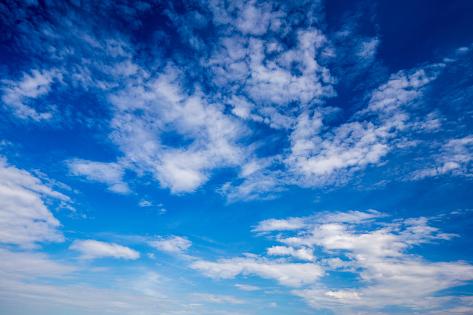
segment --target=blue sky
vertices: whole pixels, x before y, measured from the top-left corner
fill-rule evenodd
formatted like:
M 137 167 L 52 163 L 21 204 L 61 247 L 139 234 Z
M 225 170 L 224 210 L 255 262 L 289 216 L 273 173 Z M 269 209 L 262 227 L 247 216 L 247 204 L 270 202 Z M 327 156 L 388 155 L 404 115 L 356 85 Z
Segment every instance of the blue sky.
M 227 315 L 294 314 L 473 314 L 473 199 L 471 194 L 473 170 L 473 3 L 469 1 L 170 1 L 3 1 L 0 6 L 0 315 L 93 314 Z

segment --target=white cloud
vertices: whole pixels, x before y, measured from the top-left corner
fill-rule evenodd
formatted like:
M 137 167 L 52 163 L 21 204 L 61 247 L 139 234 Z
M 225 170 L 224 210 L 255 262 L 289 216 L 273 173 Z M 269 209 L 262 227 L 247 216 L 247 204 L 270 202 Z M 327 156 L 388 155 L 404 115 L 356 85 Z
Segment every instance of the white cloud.
M 376 210 L 371 209 L 366 211 L 361 211 L 353 210 L 342 212 L 323 212 L 317 215 L 314 215 L 316 222 L 329 223 L 347 223 L 356 224 L 361 223 L 375 219 L 385 217 L 386 215 Z
M 406 128 L 410 118 L 406 107 L 419 100 L 426 85 L 436 78 L 441 65 L 433 65 L 420 69 L 416 69 L 409 71 L 401 71 L 392 75 L 387 82 L 372 92 L 371 97 L 366 108 L 354 114 L 351 120 L 335 127 L 325 128 L 323 121 L 325 114 L 316 112 L 311 115 L 303 113 L 298 117 L 298 122 L 291 135 L 291 153 L 286 160 L 287 167 L 299 178 L 296 182 L 311 186 L 344 181 L 354 172 L 371 165 L 381 164 L 383 157 L 394 148 L 390 141 L 396 138 L 398 134 Z
M 61 202 L 68 202 L 70 198 L 59 192 L 55 191 L 45 184 L 38 178 L 26 171 L 7 164 L 6 160 L 0 156 L 0 243 L 13 244 L 25 247 L 33 247 L 42 242 L 62 242 L 64 239 L 62 233 L 58 231 L 60 223 L 49 210 L 46 205 L 46 200 L 55 200 Z
M 264 60 L 266 59 L 264 42 L 257 40 L 250 40 L 249 44 L 250 54 L 250 64 L 251 74 L 250 79 L 246 86 L 246 90 L 248 94 L 255 102 L 267 104 L 285 105 L 292 101 L 298 101 L 304 104 L 311 102 L 316 98 L 334 94 L 331 85 L 331 80 L 328 69 L 320 66 L 315 58 L 318 51 L 326 41 L 325 37 L 318 29 L 308 29 L 297 33 L 298 43 L 296 48 L 283 51 L 274 61 Z M 298 69 L 302 75 L 296 75 L 292 74 L 290 68 L 295 64 L 299 64 Z
M 473 136 L 469 135 L 462 138 L 451 139 L 442 146 L 441 151 L 435 158 L 435 167 L 431 167 L 418 170 L 414 172 L 413 177 L 415 179 L 421 179 L 427 177 L 434 177 L 448 174 L 460 176 L 471 176 L 473 173 L 472 169 L 473 153 Z
M 213 15 L 213 20 L 221 29 L 215 48 L 211 50 L 211 57 L 201 61 L 212 73 L 212 81 L 222 92 L 228 104 L 233 107 L 232 112 L 240 118 L 266 124 L 274 128 L 291 128 L 295 117 L 303 108 L 314 103 L 320 103 L 325 99 L 335 95 L 333 87 L 335 80 L 331 75 L 329 69 L 320 62 L 322 53 L 329 45 L 329 41 L 320 29 L 315 28 L 319 3 L 307 5 L 294 4 L 299 10 L 288 4 L 275 5 L 269 2 L 246 1 L 227 5 L 219 1 L 215 1 L 210 5 Z M 304 25 L 299 24 L 302 15 L 308 23 Z
M 305 227 L 305 223 L 303 219 L 299 218 L 290 218 L 286 219 L 270 219 L 259 222 L 257 226 L 254 229 L 255 232 L 263 232 L 280 231 L 297 230 L 301 229 Z
M 2 82 L 4 86 L 2 100 L 13 112 L 18 118 L 25 119 L 30 119 L 36 121 L 48 120 L 52 118 L 52 113 L 48 111 L 44 111 L 40 112 L 31 105 L 30 102 L 35 99 L 48 94 L 54 78 L 59 76 L 59 73 L 55 70 L 46 71 L 32 70 L 31 74 L 25 73 L 19 82 L 7 81 L 5 80 Z
M 161 251 L 174 254 L 180 254 L 186 251 L 192 246 L 192 242 L 185 238 L 178 236 L 171 236 L 167 237 L 159 237 L 156 239 L 149 242 L 149 245 L 158 250 Z
M 333 124 L 325 110 L 317 109 L 327 99 L 334 96 L 336 79 L 330 68 L 337 59 L 336 50 L 329 35 L 314 26 L 319 18 L 320 3 L 300 6 L 249 1 L 229 4 L 214 0 L 207 7 L 213 14 L 204 17 L 201 13 L 194 12 L 192 23 L 206 24 L 210 18 L 218 28 L 214 35 L 215 44 L 209 47 L 187 26 L 175 25 L 201 57 L 192 67 L 205 66 L 206 83 L 201 85 L 199 80 L 187 80 L 189 73 L 198 73 L 199 69 L 188 69 L 177 63 L 144 65 L 137 62 L 133 45 L 119 34 L 96 34 L 91 30 L 73 32 L 73 37 L 84 46 L 78 53 L 90 56 L 92 51 L 103 51 L 103 55 L 91 60 L 80 70 L 70 70 L 69 76 L 81 76 L 81 86 L 97 88 L 112 107 L 111 138 L 122 153 L 117 163 L 105 163 L 88 161 L 75 161 L 84 168 L 76 172 L 92 180 L 104 182 L 112 191 L 124 193 L 130 191 L 123 178 L 123 170 L 130 170 L 141 176 L 150 174 L 165 188 L 176 194 L 196 191 L 209 180 L 215 170 L 228 167 L 240 169 L 238 178 L 225 183 L 220 190 L 230 201 L 272 198 L 287 185 L 314 186 L 345 182 L 356 172 L 372 165 L 379 165 L 394 147 L 392 142 L 410 123 L 408 106 L 421 98 L 424 90 L 435 77 L 442 65 L 431 65 L 397 72 L 368 96 L 367 107 L 340 123 Z M 257 156 L 250 128 L 253 122 L 289 131 L 289 148 L 284 144 L 274 156 L 264 157 Z M 362 61 L 373 57 L 379 44 L 379 38 L 362 38 L 350 52 Z M 266 160 L 272 161 L 257 171 L 247 173 L 244 167 Z M 172 10 L 168 14 L 177 21 L 177 13 Z M 103 169 L 100 177 L 91 169 Z M 357 37 L 352 29 L 346 36 Z
M 214 82 L 232 95 L 227 101 L 233 108 L 233 113 L 241 118 L 265 123 L 274 128 L 291 128 L 294 120 L 294 115 L 306 104 L 321 102 L 323 99 L 335 95 L 332 85 L 334 81 L 327 68 L 320 65 L 317 60 L 318 54 L 327 41 L 324 35 L 317 29 L 308 28 L 292 31 L 297 39 L 297 44 L 294 48 L 272 49 L 281 43 L 258 38 L 244 39 L 238 35 L 222 38 L 220 47 L 214 54 L 208 63 L 214 74 Z M 292 111 L 287 109 L 291 102 L 297 102 L 301 105 L 294 106 Z M 241 87 L 240 92 L 236 95 L 231 90 L 237 87 Z
M 256 275 L 263 278 L 275 280 L 284 286 L 296 287 L 313 283 L 321 277 L 324 273 L 321 267 L 315 264 L 309 263 L 291 263 L 267 260 L 267 259 L 255 257 L 246 257 L 242 258 L 223 259 L 213 262 L 212 261 L 198 260 L 192 263 L 191 267 L 210 277 L 220 279 L 232 279 L 239 275 Z
M 300 186 L 320 186 L 345 183 L 356 173 L 372 165 L 381 165 L 386 162 L 385 157 L 396 148 L 400 148 L 403 143 L 399 143 L 399 138 L 413 130 L 424 132 L 438 128 L 439 121 L 432 115 L 427 115 L 427 121 L 419 121 L 411 112 L 421 101 L 425 90 L 438 75 L 445 65 L 441 64 L 434 64 L 423 67 L 400 71 L 391 75 L 388 80 L 370 93 L 366 106 L 338 125 L 332 123 L 334 114 L 341 111 L 335 108 L 318 108 L 290 111 L 291 115 L 284 124 L 289 130 L 290 150 L 281 155 L 270 158 L 249 160 L 243 167 L 240 175 L 241 181 L 229 182 L 224 185 L 221 190 L 230 201 L 272 197 L 289 184 Z M 233 97 L 235 104 L 234 110 L 242 118 L 257 121 L 265 121 L 260 105 L 258 114 L 252 102 Z M 273 117 L 272 123 L 285 121 Z M 255 168 L 252 162 L 258 162 L 260 167 Z M 445 167 L 454 167 L 456 164 L 448 163 Z M 261 88 L 257 91 L 268 91 L 268 88 Z M 279 87 L 278 90 L 284 91 L 287 89 Z M 244 170 L 248 167 L 250 172 Z M 298 101 L 304 103 L 303 99 Z
M 315 258 L 311 249 L 304 247 L 299 248 L 295 248 L 287 246 L 273 246 L 267 249 L 267 254 L 271 256 L 291 256 L 298 259 L 308 261 L 314 261 Z
M 124 171 L 124 167 L 117 163 L 110 163 L 90 161 L 88 160 L 75 159 L 67 162 L 71 173 L 76 176 L 83 176 L 88 180 L 102 183 L 107 185 L 109 190 L 113 192 L 125 194 L 130 192 L 128 185 L 123 181 Z
M 184 92 L 179 80 L 180 72 L 174 66 L 168 66 L 160 76 L 148 82 L 131 82 L 128 88 L 116 94 L 110 95 L 110 100 L 116 109 L 112 124 L 114 131 L 111 137 L 119 146 L 125 155 L 124 159 L 129 162 L 131 168 L 139 172 L 151 172 L 163 187 L 168 187 L 173 193 L 178 193 L 194 191 L 208 180 L 210 171 L 216 168 L 236 165 L 243 159 L 245 149 L 236 143 L 245 132 L 245 128 L 235 119 L 224 114 L 223 108 L 215 104 L 210 104 L 198 90 L 190 95 Z M 178 139 L 172 143 L 163 143 L 163 138 L 169 133 Z M 179 141 L 185 143 L 180 145 Z
M 236 30 L 245 35 L 254 35 L 258 36 L 263 35 L 270 30 L 278 27 L 280 23 L 280 19 L 283 12 L 273 9 L 273 4 L 262 2 L 257 2 L 253 0 L 226 4 L 222 1 L 212 1 L 209 3 L 209 7 L 213 14 L 213 21 L 221 27 L 230 27 L 232 31 Z
M 79 252 L 82 259 L 90 259 L 105 258 L 109 257 L 130 260 L 135 260 L 139 258 L 140 254 L 136 251 L 132 249 L 118 244 L 105 242 L 94 240 L 76 240 L 71 244 L 70 249 Z
M 279 252 L 291 254 L 288 246 L 292 246 L 323 250 L 322 265 L 329 270 L 352 272 L 360 278 L 360 288 L 335 290 L 329 286 L 315 285 L 292 292 L 303 298 L 315 308 L 328 308 L 338 313 L 348 314 L 373 313 L 389 305 L 397 305 L 424 312 L 435 310 L 448 304 L 454 297 L 446 295 L 436 296 L 437 292 L 463 284 L 473 279 L 473 266 L 464 262 L 430 262 L 419 256 L 408 253 L 411 248 L 425 243 L 451 239 L 454 235 L 443 233 L 437 228 L 430 225 L 427 218 L 404 219 L 391 222 L 375 222 L 385 218 L 382 213 L 372 210 L 367 212 L 359 211 L 325 213 L 303 218 L 290 218 L 304 222 L 300 229 L 286 231 L 286 236 L 279 235 L 276 239 L 287 246 L 272 246 Z

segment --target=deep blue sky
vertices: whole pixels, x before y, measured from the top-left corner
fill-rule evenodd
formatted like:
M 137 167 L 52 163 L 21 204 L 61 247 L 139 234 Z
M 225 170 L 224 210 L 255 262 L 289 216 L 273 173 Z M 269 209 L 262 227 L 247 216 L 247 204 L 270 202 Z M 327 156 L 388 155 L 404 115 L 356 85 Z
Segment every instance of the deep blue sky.
M 473 314 L 473 243 L 473 200 L 471 196 L 473 169 L 473 3 L 469 1 L 151 1 L 3 1 L 0 11 L 0 315 L 85 314 L 193 314 Z

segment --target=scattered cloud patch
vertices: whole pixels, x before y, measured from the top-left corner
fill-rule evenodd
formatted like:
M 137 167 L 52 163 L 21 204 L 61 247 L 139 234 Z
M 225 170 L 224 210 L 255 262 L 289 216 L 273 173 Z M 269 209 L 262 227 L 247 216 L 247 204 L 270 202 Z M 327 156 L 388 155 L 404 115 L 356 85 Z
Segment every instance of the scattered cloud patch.
M 428 177 L 433 177 L 445 175 L 462 176 L 472 176 L 473 136 L 466 136 L 462 138 L 450 139 L 442 146 L 440 153 L 435 157 L 435 167 L 431 167 L 423 169 L 416 170 L 413 175 L 413 179 L 420 179 Z
M 172 254 L 181 254 L 187 251 L 191 246 L 192 242 L 185 238 L 178 236 L 171 236 L 167 237 L 159 237 L 149 242 L 150 246 L 160 251 Z
M 129 260 L 135 260 L 139 258 L 140 254 L 136 251 L 128 247 L 113 243 L 104 242 L 95 240 L 75 240 L 69 248 L 80 253 L 80 259 L 89 259 L 112 258 L 122 259 Z
M 255 275 L 264 278 L 274 280 L 283 285 L 291 287 L 297 287 L 308 284 L 313 283 L 320 278 L 323 274 L 322 268 L 315 264 L 303 263 L 292 263 L 273 261 L 264 258 L 256 257 L 245 257 L 239 258 L 222 259 L 214 262 L 212 261 L 198 260 L 190 264 L 192 268 L 212 278 L 221 279 L 232 279 L 240 275 L 244 276 Z
M 298 219 L 306 223 L 302 228 L 286 232 L 287 236 L 278 235 L 276 240 L 284 245 L 275 248 L 285 248 L 284 252 L 289 254 L 288 246 L 322 251 L 324 257 L 321 261 L 324 272 L 341 271 L 353 273 L 359 277 L 361 287 L 357 289 L 337 290 L 314 284 L 306 288 L 292 291 L 297 295 L 304 298 L 309 304 L 318 309 L 327 308 L 339 313 L 373 312 L 391 305 L 406 307 L 414 311 L 431 311 L 444 305 L 446 300 L 453 300 L 454 297 L 435 295 L 438 292 L 473 280 L 473 266 L 465 262 L 458 261 L 450 262 L 431 262 L 407 252 L 412 248 L 422 244 L 452 239 L 453 235 L 441 232 L 438 228 L 431 226 L 427 218 L 402 219 L 388 222 L 382 213 L 372 210 L 367 212 L 359 211 L 327 213 Z
M 2 80 L 3 89 L 2 101 L 13 113 L 17 117 L 24 120 L 40 121 L 49 120 L 53 117 L 53 113 L 49 111 L 51 107 L 46 107 L 43 111 L 39 111 L 33 104 L 36 99 L 48 94 L 55 78 L 60 78 L 60 74 L 56 69 L 43 71 L 39 70 L 32 70 L 31 73 L 25 73 L 19 81 Z
M 102 183 L 107 185 L 109 190 L 116 193 L 126 194 L 130 192 L 129 186 L 125 183 L 123 178 L 124 174 L 124 167 L 117 163 L 98 162 L 86 160 L 75 159 L 68 161 L 68 164 L 71 174 L 77 176 L 82 176 L 91 181 Z

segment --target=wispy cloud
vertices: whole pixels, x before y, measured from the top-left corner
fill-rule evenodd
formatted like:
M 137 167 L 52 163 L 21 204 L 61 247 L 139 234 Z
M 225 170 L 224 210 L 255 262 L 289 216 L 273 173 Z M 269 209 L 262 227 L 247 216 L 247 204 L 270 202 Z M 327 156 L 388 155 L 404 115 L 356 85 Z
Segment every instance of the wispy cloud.
M 43 242 L 61 242 L 65 239 L 59 229 L 61 225 L 58 220 L 49 209 L 46 202 L 49 200 L 60 202 L 69 202 L 69 197 L 61 193 L 54 190 L 28 171 L 20 169 L 8 164 L 5 158 L 0 156 L 0 243 L 18 245 L 24 247 L 34 247 Z
M 181 254 L 191 247 L 192 242 L 187 239 L 183 237 L 177 236 L 170 236 L 166 237 L 158 237 L 150 241 L 149 240 L 149 245 L 158 250 L 164 252 L 174 254 Z
M 416 170 L 412 175 L 413 179 L 420 179 L 428 177 L 434 177 L 449 174 L 459 176 L 472 176 L 473 136 L 466 136 L 462 138 L 450 139 L 442 146 L 440 153 L 435 156 L 434 166 Z
M 216 261 L 211 261 L 199 260 L 192 263 L 191 267 L 210 277 L 220 279 L 232 279 L 239 275 L 256 275 L 265 278 L 275 280 L 283 285 L 291 287 L 297 287 L 308 284 L 313 283 L 320 278 L 323 274 L 322 268 L 315 264 L 301 263 L 292 263 L 273 261 L 264 258 L 251 256 L 249 257 L 223 259 Z
M 90 240 L 76 240 L 71 244 L 70 249 L 79 252 L 82 259 L 89 259 L 108 258 L 106 257 L 114 258 L 130 260 L 135 260 L 140 257 L 140 253 L 128 247 L 122 245 L 89 239 Z
M 82 176 L 89 180 L 106 184 L 109 190 L 113 192 L 125 194 L 131 192 L 129 187 L 123 180 L 125 170 L 123 166 L 117 163 L 111 163 L 91 161 L 85 160 L 75 159 L 67 162 L 70 170 L 73 175 Z
M 3 89 L 2 102 L 19 118 L 27 120 L 39 121 L 52 119 L 53 115 L 50 110 L 54 106 L 41 106 L 44 108 L 39 112 L 37 106 L 32 106 L 30 103 L 36 99 L 48 94 L 54 79 L 60 78 L 60 73 L 54 69 L 41 71 L 39 70 L 32 70 L 31 73 L 25 73 L 19 81 L 3 80 Z

